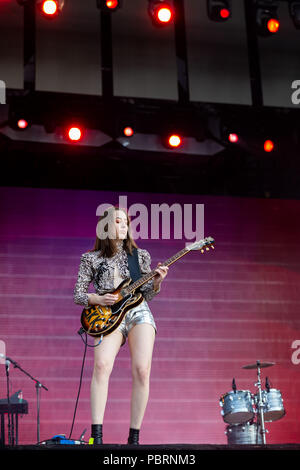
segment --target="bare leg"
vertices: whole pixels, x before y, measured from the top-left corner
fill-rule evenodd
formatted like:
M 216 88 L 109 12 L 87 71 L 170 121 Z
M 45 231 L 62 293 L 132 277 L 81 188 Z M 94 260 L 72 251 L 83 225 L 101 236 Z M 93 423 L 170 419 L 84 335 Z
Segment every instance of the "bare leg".
M 121 346 L 123 339 L 123 334 L 118 330 L 115 331 L 104 337 L 100 345 L 94 349 L 94 367 L 91 385 L 91 408 L 92 424 L 102 424 L 107 400 L 109 379 L 112 370 L 116 355 L 117 355 Z M 95 339 L 95 344 L 99 341 L 99 337 Z
M 133 326 L 128 335 L 128 342 L 130 350 L 132 363 L 132 376 L 133 380 L 132 385 L 131 408 L 131 416 L 130 427 L 136 429 L 140 429 L 148 401 L 149 393 L 149 383 L 151 367 L 153 349 L 155 338 L 155 331 L 152 325 L 145 323 Z

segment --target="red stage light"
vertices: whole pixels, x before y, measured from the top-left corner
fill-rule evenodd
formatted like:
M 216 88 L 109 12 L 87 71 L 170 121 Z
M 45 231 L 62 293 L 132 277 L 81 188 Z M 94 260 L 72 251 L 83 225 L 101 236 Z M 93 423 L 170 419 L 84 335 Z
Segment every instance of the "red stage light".
M 267 27 L 270 33 L 274 34 L 275 33 L 279 30 L 280 23 L 279 22 L 277 19 L 272 18 L 270 19 L 269 19 L 267 23 Z
M 58 5 L 56 1 L 52 0 L 47 0 L 42 2 L 42 12 L 49 17 L 52 17 L 58 13 Z
M 231 143 L 235 143 L 238 142 L 239 139 L 237 134 L 233 133 L 230 133 L 228 137 L 228 139 Z
M 28 126 L 28 121 L 27 121 L 24 119 L 20 119 L 17 121 L 17 125 L 19 129 L 23 129 L 22 130 L 27 128 Z
M 122 2 L 122 0 L 97 0 L 96 2 L 98 9 L 99 9 L 104 12 L 114 12 L 121 8 Z
M 112 10 L 117 8 L 119 5 L 119 4 L 118 0 L 106 0 L 106 4 L 107 8 L 112 9 Z
M 149 4 L 148 11 L 153 22 L 155 26 L 163 26 L 168 24 L 173 20 L 174 12 L 173 8 L 170 3 L 159 0 L 149 0 Z
M 278 2 L 257 2 L 256 19 L 256 26 L 258 34 L 263 37 L 267 37 L 273 35 L 278 32 L 280 25 L 279 17 L 277 12 L 278 8 Z
M 264 143 L 264 148 L 265 152 L 269 152 L 273 151 L 274 147 L 274 145 L 273 141 L 269 140 L 266 140 Z
M 229 0 L 207 0 L 207 10 L 208 18 L 213 21 L 219 22 L 223 22 L 228 20 L 231 16 L 231 1 Z
M 169 135 L 168 142 L 169 146 L 173 148 L 177 148 L 181 145 L 182 141 L 181 137 L 179 135 L 175 134 L 174 134 L 170 136 Z
M 81 140 L 82 136 L 82 132 L 80 128 L 75 126 L 74 126 L 70 128 L 69 128 L 67 133 L 69 140 L 73 142 L 77 142 Z
M 156 14 L 158 21 L 162 23 L 168 23 L 171 21 L 172 17 L 172 12 L 171 8 L 167 6 L 164 6 L 157 9 Z
M 123 131 L 124 135 L 127 137 L 131 137 L 134 133 L 133 129 L 130 127 L 128 126 L 124 128 Z
M 230 10 L 226 9 L 228 8 L 223 8 L 220 10 L 220 14 L 221 18 L 225 19 L 229 18 L 230 14 Z

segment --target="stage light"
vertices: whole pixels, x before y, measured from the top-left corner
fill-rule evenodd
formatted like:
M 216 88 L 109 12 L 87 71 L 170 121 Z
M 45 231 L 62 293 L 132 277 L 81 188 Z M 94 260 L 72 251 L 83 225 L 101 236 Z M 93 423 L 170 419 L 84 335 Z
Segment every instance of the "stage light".
M 171 3 L 159 0 L 149 0 L 148 8 L 148 12 L 151 18 L 154 25 L 158 26 L 162 26 L 167 25 L 171 23 L 174 17 L 174 11 L 173 7 Z
M 64 0 L 40 0 L 36 3 L 40 11 L 43 16 L 50 19 L 58 16 L 62 10 L 64 6 Z
M 16 131 L 23 131 L 27 129 L 31 126 L 32 120 L 32 118 L 26 109 L 19 109 L 13 110 L 15 109 L 10 109 L 9 112 L 8 123 L 9 121 L 9 126 Z
M 259 3 L 256 11 L 256 25 L 258 34 L 265 37 L 273 35 L 277 33 L 280 27 L 280 23 L 277 12 L 278 6 L 277 2 L 263 2 Z
M 81 140 L 82 138 L 82 132 L 81 128 L 76 126 L 71 126 L 73 127 L 68 128 L 67 133 L 68 139 L 73 142 L 77 142 Z
M 56 2 L 54 1 L 47 0 L 42 4 L 42 8 L 43 12 L 47 15 L 53 15 L 57 13 L 58 7 Z
M 97 0 L 97 6 L 101 11 L 108 12 L 112 12 L 117 10 L 122 7 L 121 6 L 122 3 L 121 0 Z
M 297 28 L 295 29 L 300 29 L 300 2 L 298 1 L 290 1 L 289 4 L 289 12 L 292 19 L 295 27 Z
M 112 9 L 118 8 L 119 4 L 118 0 L 106 0 L 106 4 L 107 8 Z
M 265 152 L 269 152 L 273 151 L 274 147 L 274 143 L 273 141 L 268 139 L 264 143 L 264 150 Z
M 219 22 L 223 22 L 227 20 L 231 17 L 231 3 L 229 0 L 225 1 L 217 0 L 207 0 L 207 13 L 210 20 Z
M 25 119 L 18 119 L 17 123 L 17 127 L 22 130 L 26 129 L 26 127 L 27 129 L 29 124 L 28 121 Z
M 172 11 L 169 8 L 163 7 L 159 9 L 158 9 L 157 13 L 157 17 L 160 22 L 164 23 L 168 23 L 171 19 L 172 15 Z
M 168 146 L 171 148 L 177 148 L 181 146 L 182 142 L 182 138 L 177 134 L 173 134 L 169 136 L 167 140 Z
M 267 27 L 271 34 L 272 33 L 276 33 L 278 31 L 280 24 L 278 20 L 271 18 L 267 23 Z
M 222 8 L 220 11 L 220 15 L 222 19 L 223 18 L 224 20 L 230 17 L 230 10 L 226 8 Z
M 239 139 L 238 135 L 235 133 L 231 133 L 228 135 L 228 139 L 230 143 L 237 143 Z
M 126 126 L 123 130 L 124 135 L 127 137 L 131 137 L 134 133 L 134 131 L 132 127 L 128 126 Z

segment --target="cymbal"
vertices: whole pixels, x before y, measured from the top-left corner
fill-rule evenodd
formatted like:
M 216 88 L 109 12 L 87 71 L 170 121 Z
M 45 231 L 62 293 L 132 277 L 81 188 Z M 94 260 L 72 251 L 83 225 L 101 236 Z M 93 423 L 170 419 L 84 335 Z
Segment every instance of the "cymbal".
M 257 363 L 246 365 L 241 368 L 246 369 L 255 369 L 259 366 L 261 368 L 266 368 L 272 366 L 276 364 L 275 362 L 264 362 L 260 363 L 259 360 Z

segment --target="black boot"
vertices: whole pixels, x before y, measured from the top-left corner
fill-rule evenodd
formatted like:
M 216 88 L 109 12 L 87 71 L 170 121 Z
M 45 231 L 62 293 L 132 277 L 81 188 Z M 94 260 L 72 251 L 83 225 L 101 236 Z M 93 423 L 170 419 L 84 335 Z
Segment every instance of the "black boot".
M 128 443 L 128 444 L 133 445 L 139 445 L 139 430 L 137 429 L 130 428 L 129 432 Z
M 91 427 L 91 436 L 94 440 L 93 445 L 103 444 L 102 437 L 103 437 L 102 432 L 102 424 L 92 424 Z

